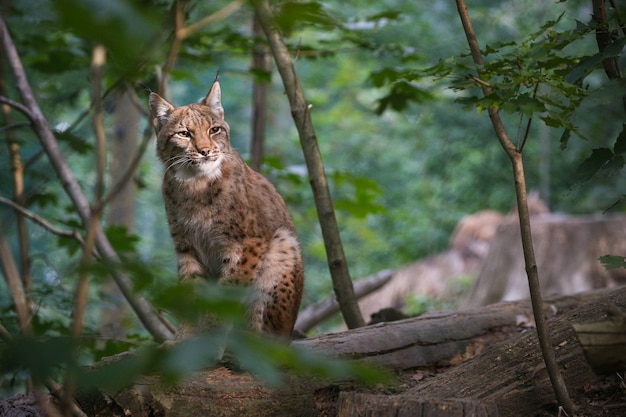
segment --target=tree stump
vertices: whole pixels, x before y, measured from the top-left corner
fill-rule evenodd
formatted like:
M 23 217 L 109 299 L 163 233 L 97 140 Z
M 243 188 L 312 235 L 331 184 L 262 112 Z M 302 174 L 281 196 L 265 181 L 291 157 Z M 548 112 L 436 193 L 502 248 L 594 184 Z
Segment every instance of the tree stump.
M 577 217 L 554 214 L 543 214 L 531 218 L 533 241 L 542 293 L 545 296 L 574 294 L 600 288 L 612 288 L 626 283 L 626 275 L 623 269 L 607 271 L 598 259 L 604 255 L 626 255 L 626 216 L 593 216 Z M 529 298 L 528 284 L 521 245 L 519 224 L 516 218 L 510 217 L 501 224 L 491 243 L 485 260 L 479 273 L 474 287 L 463 306 L 465 308 L 490 304 L 495 302 L 516 300 Z

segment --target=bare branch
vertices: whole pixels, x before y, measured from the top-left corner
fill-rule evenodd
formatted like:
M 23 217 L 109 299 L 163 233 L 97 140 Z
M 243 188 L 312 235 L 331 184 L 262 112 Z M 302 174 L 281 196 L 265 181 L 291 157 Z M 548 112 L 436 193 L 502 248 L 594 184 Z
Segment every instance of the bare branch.
M 19 205 L 11 200 L 0 196 L 0 203 L 7 205 L 19 212 L 27 218 L 33 221 L 55 235 L 62 237 L 67 237 L 75 239 L 82 245 L 84 244 L 82 237 L 78 232 L 74 230 L 70 231 L 61 229 L 55 226 L 47 220 L 24 207 Z
M 24 127 L 30 127 L 30 123 L 26 122 L 16 122 L 18 123 L 7 124 L 4 126 L 0 127 L 0 132 L 4 132 Z
M 226 18 L 240 9 L 245 2 L 242 0 L 235 0 L 227 5 L 221 9 L 213 13 L 186 27 L 181 28 L 179 36 L 183 39 L 187 37 L 196 31 L 205 26 L 218 21 L 222 20 Z
M 18 102 L 12 100 L 4 96 L 0 95 L 0 103 L 2 103 L 8 105 L 13 108 L 14 108 L 24 114 L 28 119 L 32 121 L 34 117 L 29 108 Z
M 331 296 L 315 304 L 309 306 L 299 313 L 296 323 L 294 328 L 302 333 L 306 333 L 316 325 L 340 311 L 340 307 L 335 296 Z M 389 270 L 383 270 L 372 276 L 354 281 L 354 286 L 355 296 L 359 299 L 380 288 L 390 281 L 393 275 L 393 271 Z
M 167 79 L 174 66 L 180 49 L 182 45 L 183 40 L 194 32 L 205 26 L 214 22 L 222 20 L 234 13 L 245 3 L 243 0 L 236 0 L 230 3 L 221 9 L 215 12 L 186 27 L 184 26 L 185 22 L 184 20 L 185 16 L 184 10 L 188 0 L 177 0 L 174 6 L 174 19 L 175 23 L 174 34 L 174 39 L 170 48 L 166 62 L 159 75 L 158 95 L 167 96 L 166 91 Z

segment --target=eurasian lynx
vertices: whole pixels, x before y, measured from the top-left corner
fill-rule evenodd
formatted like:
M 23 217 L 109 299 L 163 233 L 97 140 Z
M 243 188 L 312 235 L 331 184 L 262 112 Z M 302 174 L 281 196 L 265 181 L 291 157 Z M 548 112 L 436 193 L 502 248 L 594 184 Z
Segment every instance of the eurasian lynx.
M 150 93 L 149 106 L 157 137 L 157 154 L 165 168 L 162 190 L 170 230 L 178 260 L 178 275 L 181 280 L 197 277 L 208 279 L 218 279 L 221 284 L 252 286 L 254 297 L 248 308 L 249 324 L 252 329 L 286 337 L 292 332 L 301 299 L 303 284 L 303 270 L 300 251 L 292 221 L 284 201 L 268 180 L 247 166 L 238 153 L 231 147 L 229 139 L 230 128 L 224 118 L 220 85 L 216 80 L 202 103 L 175 107 L 155 93 Z

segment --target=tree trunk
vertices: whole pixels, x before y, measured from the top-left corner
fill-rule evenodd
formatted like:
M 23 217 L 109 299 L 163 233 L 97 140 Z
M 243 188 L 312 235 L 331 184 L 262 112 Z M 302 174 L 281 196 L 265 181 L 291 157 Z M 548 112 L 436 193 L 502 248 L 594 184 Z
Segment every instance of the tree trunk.
M 271 67 L 271 55 L 264 43 L 257 42 L 254 47 L 252 63 L 252 67 L 254 71 L 252 100 L 253 104 L 250 154 L 250 166 L 260 173 L 263 159 L 267 116 L 267 94 L 269 83 Z M 253 36 L 258 37 L 263 36 L 263 32 L 256 16 L 253 19 Z M 267 74 L 268 79 L 265 78 Z
M 133 102 L 130 87 L 125 86 L 117 93 L 114 107 L 114 131 L 111 151 L 110 184 L 116 184 L 121 181 L 126 181 L 124 185 L 109 203 L 108 207 L 107 224 L 125 227 L 128 232 L 132 233 L 134 229 L 136 200 L 136 188 L 134 178 L 123 179 L 123 176 L 132 164 L 136 153 L 139 134 L 139 128 L 140 114 Z M 100 314 L 100 333 L 106 339 L 123 339 L 126 334 L 123 324 L 124 318 L 128 313 L 128 304 L 116 283 L 113 279 L 109 279 L 103 286 L 101 290 L 105 301 Z
M 533 230 L 533 242 L 536 249 L 541 288 L 546 295 L 557 294 L 573 294 L 600 288 L 614 287 L 626 283 L 625 271 L 621 269 L 607 271 L 597 258 L 604 255 L 626 253 L 626 216 L 590 216 L 580 217 L 552 214 L 536 215 L 531 221 Z M 519 227 L 513 219 L 508 219 L 501 224 L 490 245 L 488 252 L 471 293 L 464 304 L 465 307 L 475 307 L 501 301 L 508 301 L 528 298 L 528 286 L 521 256 L 520 232 Z

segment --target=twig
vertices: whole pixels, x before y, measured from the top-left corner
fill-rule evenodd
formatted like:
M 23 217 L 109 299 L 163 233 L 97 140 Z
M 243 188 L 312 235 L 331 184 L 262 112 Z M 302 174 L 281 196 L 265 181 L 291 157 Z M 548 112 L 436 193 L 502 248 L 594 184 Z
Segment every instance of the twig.
M 167 78 L 171 72 L 174 66 L 184 39 L 189 36 L 194 32 L 205 26 L 214 22 L 222 20 L 234 13 L 245 3 L 243 0 L 236 0 L 230 3 L 221 9 L 213 13 L 186 27 L 185 28 L 184 22 L 185 15 L 184 10 L 187 0 L 177 0 L 174 6 L 174 19 L 175 23 L 174 34 L 174 39 L 170 48 L 166 62 L 161 71 L 157 93 L 165 97 L 166 93 Z
M 488 87 L 489 88 L 491 87 L 489 82 L 485 81 L 480 78 L 476 76 L 471 76 L 472 80 L 484 87 Z
M 180 28 L 180 36 L 182 40 L 187 37 L 202 27 L 210 24 L 224 19 L 231 15 L 241 8 L 245 2 L 242 0 L 235 0 L 221 9 L 209 15 L 186 27 Z
M 84 245 L 84 241 L 79 233 L 74 230 L 71 231 L 63 230 L 57 227 L 44 218 L 31 211 L 9 199 L 0 196 L 0 203 L 9 206 L 15 210 L 19 211 L 22 215 L 36 223 L 55 235 L 62 237 L 67 237 L 75 239 L 82 245 Z
M 15 122 L 17 123 L 8 124 L 4 126 L 0 127 L 0 132 L 4 132 L 24 127 L 30 127 L 30 123 L 26 122 Z
M 34 117 L 29 108 L 20 103 L 10 99 L 7 97 L 0 95 L 0 103 L 2 103 L 8 105 L 24 114 L 28 119 L 32 121 Z

